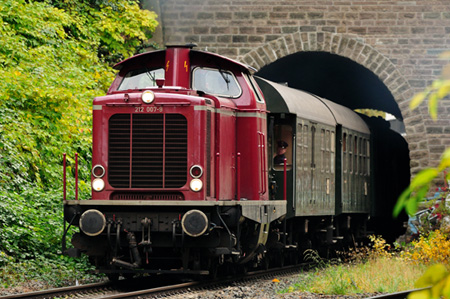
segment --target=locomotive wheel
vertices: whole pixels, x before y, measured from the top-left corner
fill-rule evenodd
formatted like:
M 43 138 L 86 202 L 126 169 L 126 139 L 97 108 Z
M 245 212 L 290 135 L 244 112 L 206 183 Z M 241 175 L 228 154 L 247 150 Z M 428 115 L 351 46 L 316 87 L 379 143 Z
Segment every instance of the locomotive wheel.
M 243 275 L 247 274 L 248 270 L 248 265 L 246 264 L 242 264 L 244 265 L 239 265 L 238 268 L 238 273 L 241 274 L 245 274 Z
M 285 252 L 282 250 L 277 250 L 273 256 L 272 260 L 274 268 L 275 267 L 284 267 L 285 263 Z
M 299 261 L 299 252 L 296 248 L 295 250 L 291 250 L 289 253 L 289 263 L 293 265 L 298 265 Z
M 119 279 L 119 274 L 117 273 L 107 273 L 106 276 L 108 277 L 109 281 L 113 282 L 117 282 Z
M 270 267 L 270 261 L 268 255 L 265 255 L 264 259 L 262 261 L 261 265 L 263 270 L 268 270 Z
M 134 276 L 134 274 L 132 273 L 124 273 L 122 276 L 126 279 L 132 279 Z
M 209 271 L 209 276 L 208 274 L 209 279 L 216 279 L 218 275 L 219 269 L 219 262 L 217 258 L 215 258 L 210 260 Z

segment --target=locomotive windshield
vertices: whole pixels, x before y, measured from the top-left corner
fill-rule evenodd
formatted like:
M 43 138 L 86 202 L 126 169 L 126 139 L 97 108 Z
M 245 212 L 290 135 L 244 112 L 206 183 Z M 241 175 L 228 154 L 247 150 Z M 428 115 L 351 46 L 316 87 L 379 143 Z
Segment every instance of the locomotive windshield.
M 156 87 L 156 79 L 164 79 L 165 73 L 163 68 L 155 69 L 156 70 L 151 70 L 144 68 L 145 69 L 140 69 L 129 71 L 125 76 L 118 89 L 119 90 L 142 89 L 152 87 Z
M 241 89 L 234 75 L 230 72 L 216 69 L 202 68 L 196 68 L 193 72 L 193 83 L 192 85 L 193 89 L 202 91 L 206 93 L 227 97 L 231 97 L 235 98 L 240 96 L 241 92 Z

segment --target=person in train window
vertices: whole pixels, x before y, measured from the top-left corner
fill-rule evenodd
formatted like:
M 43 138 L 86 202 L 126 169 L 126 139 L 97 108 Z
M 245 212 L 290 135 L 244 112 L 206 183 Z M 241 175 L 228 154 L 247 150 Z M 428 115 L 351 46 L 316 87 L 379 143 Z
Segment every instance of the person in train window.
M 285 158 L 286 149 L 288 146 L 288 144 L 284 141 L 280 140 L 279 142 L 278 140 L 278 145 L 276 154 L 274 158 L 274 164 L 284 164 L 284 160 L 286 157 Z

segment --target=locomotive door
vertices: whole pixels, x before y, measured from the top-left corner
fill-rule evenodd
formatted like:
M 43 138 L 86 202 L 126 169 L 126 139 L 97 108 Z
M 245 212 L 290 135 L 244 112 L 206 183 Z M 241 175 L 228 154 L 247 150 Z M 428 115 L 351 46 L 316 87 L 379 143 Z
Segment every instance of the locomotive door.
M 286 197 L 288 206 L 293 207 L 292 199 L 294 195 L 295 158 L 295 115 L 286 114 L 270 114 L 269 133 L 269 148 L 268 152 L 272 154 L 269 155 L 270 170 L 271 192 L 270 197 L 271 199 L 280 200 L 284 200 L 284 187 L 285 183 L 284 176 L 284 157 L 286 160 Z M 293 209 L 288 209 L 288 215 L 292 210 Z

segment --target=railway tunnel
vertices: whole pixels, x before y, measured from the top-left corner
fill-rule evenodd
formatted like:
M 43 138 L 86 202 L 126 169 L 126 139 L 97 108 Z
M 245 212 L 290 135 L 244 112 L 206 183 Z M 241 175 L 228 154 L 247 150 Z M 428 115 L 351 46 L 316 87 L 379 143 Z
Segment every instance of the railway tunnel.
M 369 229 L 381 234 L 390 241 L 404 233 L 403 222 L 407 219 L 405 214 L 396 219 L 392 219 L 392 211 L 398 197 L 408 185 L 410 180 L 410 164 L 408 144 L 403 137 L 404 133 L 404 128 L 402 115 L 397 103 L 386 85 L 369 69 L 348 58 L 327 52 L 298 52 L 279 59 L 261 68 L 255 75 L 263 78 L 312 93 L 352 109 L 367 109 L 385 112 L 389 114 L 390 118 L 362 116 L 369 125 L 373 138 L 372 158 L 374 162 L 372 166 L 375 174 L 372 179 L 372 197 L 374 201 L 371 213 L 373 218 L 372 225 Z

